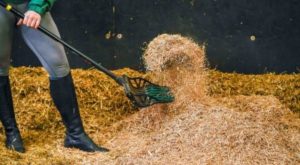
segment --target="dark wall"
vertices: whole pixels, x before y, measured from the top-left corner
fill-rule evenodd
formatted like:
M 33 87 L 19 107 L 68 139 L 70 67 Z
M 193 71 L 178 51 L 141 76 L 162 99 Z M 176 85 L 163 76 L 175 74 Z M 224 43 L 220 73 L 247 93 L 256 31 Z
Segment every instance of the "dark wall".
M 212 68 L 217 68 L 223 71 L 233 71 L 245 73 L 282 72 L 299 72 L 300 64 L 300 0 L 294 0 L 88 0 L 84 1 L 80 0 L 69 1 L 65 0 L 59 0 L 53 9 L 52 13 L 65 40 L 108 68 L 113 69 L 127 67 L 138 69 L 143 69 L 141 58 L 144 46 L 160 33 L 178 33 L 192 38 L 198 42 L 207 44 L 207 54 L 209 62 Z M 13 61 L 14 65 L 39 65 L 38 61 L 31 60 L 35 58 L 18 38 L 15 45 Z M 69 59 L 73 67 L 90 67 L 72 54 L 68 53 Z M 117 34 L 122 34 L 122 38 L 118 39 Z M 251 36 L 255 36 L 255 40 L 250 40 Z

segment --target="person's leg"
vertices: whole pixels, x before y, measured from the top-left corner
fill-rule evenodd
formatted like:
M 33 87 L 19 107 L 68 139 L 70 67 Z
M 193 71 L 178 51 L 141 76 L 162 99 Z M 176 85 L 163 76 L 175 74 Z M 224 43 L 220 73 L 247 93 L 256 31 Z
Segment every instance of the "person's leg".
M 10 86 L 9 77 L 7 76 L 0 76 L 0 119 L 5 129 L 6 137 L 6 148 L 14 150 L 20 152 L 25 152 L 23 145 L 22 139 L 18 128 L 17 125 L 15 117 L 13 104 L 11 91 Z
M 10 13 L 1 7 L 0 8 L 0 76 L 8 76 L 9 69 L 12 46 L 13 35 L 15 27 L 14 25 L 15 21 L 15 17 Z
M 58 79 L 64 77 L 68 75 L 70 71 L 68 60 L 65 53 L 64 47 L 60 44 L 52 39 L 41 32 L 37 30 L 24 26 L 20 27 L 22 35 L 26 43 L 38 58 L 39 60 L 47 71 L 49 75 L 50 79 L 55 80 L 53 79 Z M 51 13 L 47 13 L 43 16 L 41 24 L 50 31 L 55 34 L 59 36 L 60 36 L 57 28 L 50 14 Z
M 5 130 L 6 138 L 6 147 L 14 150 L 19 152 L 23 152 L 25 151 L 18 127 L 16 121 L 15 117 L 12 97 L 9 78 L 8 73 L 9 73 L 10 59 L 11 52 L 12 46 L 13 32 L 15 28 L 15 17 L 11 14 L 2 8 L 0 8 L 0 66 L 0 119 Z
M 36 30 L 27 27 L 23 26 L 21 28 L 24 40 L 33 51 L 40 60 L 42 64 L 46 69 L 50 76 L 50 93 L 53 100 L 62 117 L 66 130 L 65 147 L 73 148 L 77 148 L 81 150 L 91 152 L 98 151 L 103 152 L 108 151 L 107 149 L 97 146 L 88 136 L 85 132 L 82 123 L 80 115 L 74 86 L 68 62 L 63 46 L 58 43 L 47 36 Z M 42 19 L 42 26 L 46 28 L 53 33 L 59 36 L 59 33 L 50 13 L 46 13 Z

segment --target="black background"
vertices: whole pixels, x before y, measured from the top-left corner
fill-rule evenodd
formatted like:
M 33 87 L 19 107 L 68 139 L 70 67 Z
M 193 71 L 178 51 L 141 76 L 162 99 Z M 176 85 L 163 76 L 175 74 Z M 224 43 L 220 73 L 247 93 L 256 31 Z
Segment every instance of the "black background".
M 230 72 L 234 71 L 242 73 L 289 72 L 299 72 L 300 64 L 300 1 L 296 0 L 71 0 L 58 0 L 53 9 L 52 14 L 60 30 L 63 39 L 106 67 L 113 69 L 128 67 L 143 70 L 141 58 L 143 50 L 148 43 L 159 34 L 166 33 L 174 34 L 178 33 L 191 38 L 200 43 L 205 43 L 207 47 L 207 57 L 211 68 L 216 68 L 223 71 Z M 14 46 L 13 61 L 13 66 L 28 65 L 34 66 L 41 65 L 17 34 Z M 73 68 L 81 67 L 86 68 L 91 67 L 69 51 L 68 56 Z M 122 40 L 114 36 L 122 33 Z M 251 41 L 250 36 L 255 36 L 257 40 Z M 105 37 L 110 32 L 109 40 Z

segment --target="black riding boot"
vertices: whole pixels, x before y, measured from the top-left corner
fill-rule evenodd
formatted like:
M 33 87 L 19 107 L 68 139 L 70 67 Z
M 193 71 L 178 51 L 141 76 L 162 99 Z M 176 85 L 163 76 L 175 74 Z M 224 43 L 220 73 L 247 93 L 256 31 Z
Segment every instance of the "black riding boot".
M 17 125 L 14 112 L 13 104 L 11 92 L 9 78 L 8 76 L 0 76 L 0 119 L 2 123 L 5 130 L 6 136 L 6 148 L 14 150 L 18 152 L 24 153 L 25 151 L 19 130 L 17 126 Z
M 82 123 L 78 106 L 75 90 L 71 73 L 65 77 L 61 78 L 57 80 L 50 80 L 50 92 L 54 102 L 61 115 L 64 124 L 66 128 L 66 135 L 65 139 L 64 146 L 68 148 L 76 148 L 84 151 L 91 152 L 96 152 L 94 151 L 102 152 L 106 152 L 110 150 L 98 146 L 91 140 L 85 132 Z

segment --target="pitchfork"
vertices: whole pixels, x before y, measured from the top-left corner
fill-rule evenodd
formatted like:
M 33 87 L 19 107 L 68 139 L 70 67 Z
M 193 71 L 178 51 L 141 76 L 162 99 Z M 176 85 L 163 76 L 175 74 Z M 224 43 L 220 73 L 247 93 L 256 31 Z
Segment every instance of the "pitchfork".
M 110 77 L 114 80 L 120 85 L 124 87 L 126 95 L 130 100 L 136 107 L 147 107 L 159 103 L 169 103 L 174 101 L 174 97 L 172 93 L 168 87 L 164 86 L 160 86 L 149 81 L 143 78 L 139 77 L 132 78 L 125 75 L 121 76 L 118 76 L 98 63 L 70 45 L 64 41 L 59 37 L 43 27 L 39 25 L 38 30 L 39 30 L 51 38 L 60 43 L 82 58 L 87 62 Z M 8 11 L 12 12 L 15 16 L 24 19 L 24 14 L 16 9 L 10 5 L 0 0 L 0 5 Z

